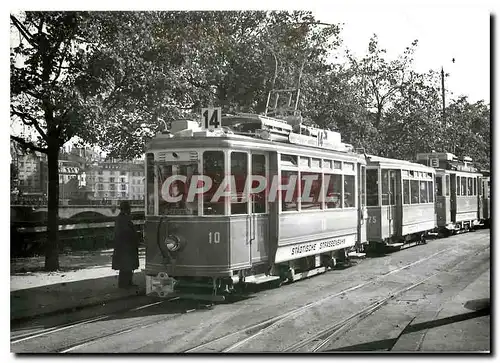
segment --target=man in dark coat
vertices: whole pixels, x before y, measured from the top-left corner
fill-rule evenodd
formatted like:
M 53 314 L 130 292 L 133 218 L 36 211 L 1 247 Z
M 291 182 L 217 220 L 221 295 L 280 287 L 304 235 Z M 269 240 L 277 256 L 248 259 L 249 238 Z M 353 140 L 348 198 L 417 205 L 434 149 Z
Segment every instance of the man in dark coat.
M 139 267 L 138 250 L 139 239 L 137 233 L 130 216 L 131 210 L 130 205 L 127 201 L 120 202 L 120 212 L 115 221 L 115 230 L 114 251 L 112 261 L 112 270 L 119 270 L 119 279 L 118 286 L 121 288 L 125 288 L 136 285 L 132 284 L 133 271 Z

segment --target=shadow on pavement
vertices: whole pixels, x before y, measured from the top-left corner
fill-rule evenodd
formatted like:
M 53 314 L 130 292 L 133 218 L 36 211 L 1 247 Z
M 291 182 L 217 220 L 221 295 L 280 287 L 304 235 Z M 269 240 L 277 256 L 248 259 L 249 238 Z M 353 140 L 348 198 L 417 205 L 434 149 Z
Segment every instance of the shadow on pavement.
M 409 325 L 401 334 L 401 335 L 434 328 L 458 322 L 485 316 L 490 314 L 489 299 L 488 299 L 488 306 L 469 313 L 465 313 L 443 318 L 420 323 L 413 325 Z M 387 339 L 363 343 L 339 348 L 330 350 L 326 350 L 323 352 L 350 351 L 369 351 L 390 350 L 396 343 L 400 337 Z M 471 301 L 477 301 L 476 299 Z
M 122 289 L 118 289 L 118 280 L 117 275 L 105 276 L 105 277 L 58 283 L 19 290 L 11 291 L 11 321 L 31 319 L 38 316 L 78 310 L 82 308 L 132 296 L 144 295 L 145 289 L 145 280 L 143 272 L 139 271 L 134 274 L 134 282 L 140 284 L 138 288 Z

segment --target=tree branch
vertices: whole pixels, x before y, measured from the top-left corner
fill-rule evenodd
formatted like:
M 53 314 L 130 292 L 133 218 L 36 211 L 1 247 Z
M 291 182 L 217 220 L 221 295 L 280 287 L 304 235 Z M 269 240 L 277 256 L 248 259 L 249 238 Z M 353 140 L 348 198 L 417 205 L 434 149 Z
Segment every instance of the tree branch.
M 24 149 L 29 149 L 43 153 L 47 154 L 48 150 L 47 148 L 43 148 L 35 145 L 31 142 L 27 141 L 20 137 L 12 135 L 10 135 L 11 140 L 15 141 L 16 142 Z
M 39 123 L 37 119 L 29 115 L 29 114 L 18 111 L 11 104 L 11 111 L 14 115 L 19 116 L 26 125 L 30 126 L 34 126 L 35 128 L 45 141 L 48 141 L 46 133 L 44 132 Z M 31 121 L 29 123 L 24 120 L 27 119 Z
M 69 45 L 69 41 L 65 46 L 63 50 L 63 54 L 61 57 L 60 63 L 59 64 L 58 69 L 54 78 L 52 82 L 52 86 L 54 86 L 61 73 L 62 67 L 62 65 L 66 57 L 68 45 Z
M 23 37 L 28 41 L 28 43 L 35 47 L 37 46 L 37 44 L 34 40 L 32 34 L 27 31 L 24 26 L 15 16 L 11 15 L 10 16 L 10 17 L 14 25 L 18 30 Z

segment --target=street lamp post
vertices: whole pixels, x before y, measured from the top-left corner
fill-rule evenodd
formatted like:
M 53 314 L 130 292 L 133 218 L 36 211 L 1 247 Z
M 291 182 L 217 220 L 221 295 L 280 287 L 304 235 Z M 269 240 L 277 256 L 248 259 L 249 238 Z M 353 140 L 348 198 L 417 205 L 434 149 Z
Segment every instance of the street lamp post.
M 441 72 L 441 76 L 442 94 L 442 112 L 443 124 L 445 121 L 445 77 L 444 68 L 442 65 Z M 452 63 L 455 63 L 455 58 L 452 58 Z
M 443 123 L 445 123 L 445 89 L 444 72 L 444 68 L 442 67 L 441 71 L 441 75 L 442 93 L 442 115 Z

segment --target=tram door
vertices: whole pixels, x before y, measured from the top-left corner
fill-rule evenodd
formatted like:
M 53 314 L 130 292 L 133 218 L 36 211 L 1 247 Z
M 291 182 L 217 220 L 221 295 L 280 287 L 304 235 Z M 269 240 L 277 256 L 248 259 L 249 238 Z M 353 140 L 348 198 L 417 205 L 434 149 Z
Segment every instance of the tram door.
M 482 177 L 477 177 L 476 180 L 477 187 L 478 205 L 478 220 L 480 220 L 484 219 L 483 197 L 483 195 L 482 188 L 483 190 L 482 183 Z
M 252 265 L 267 263 L 269 254 L 269 209 L 267 193 L 267 183 L 269 179 L 269 158 L 267 153 L 258 153 L 250 152 L 249 174 L 252 178 L 249 186 L 251 194 L 249 198 L 249 208 L 248 229 L 250 256 L 250 260 Z
M 358 243 L 362 244 L 367 242 L 367 222 L 368 216 L 366 204 L 366 166 L 358 164 L 358 206 L 359 210 L 358 235 Z
M 388 236 L 392 236 L 397 234 L 397 225 L 399 216 L 398 215 L 396 207 L 396 197 L 397 193 L 396 186 L 396 170 L 390 169 L 381 169 L 382 183 L 382 216 L 385 212 L 386 221 L 383 224 L 387 223 L 387 230 Z
M 450 174 L 450 219 L 452 222 L 456 222 L 456 217 L 457 197 L 457 179 L 456 174 Z
M 231 238 L 232 244 L 230 252 L 232 264 L 241 268 L 248 268 L 254 265 L 266 262 L 268 254 L 267 250 L 269 231 L 268 210 L 266 194 L 266 185 L 268 157 L 265 153 L 255 153 L 237 150 L 229 152 L 229 172 L 231 176 L 231 189 L 237 189 L 231 192 L 231 197 L 226 199 L 229 205 Z
M 396 236 L 402 236 L 403 222 L 403 196 L 402 173 L 401 169 L 393 170 L 393 179 L 394 177 L 393 185 L 394 189 L 393 190 L 393 195 L 395 206 L 394 212 L 395 232 Z

